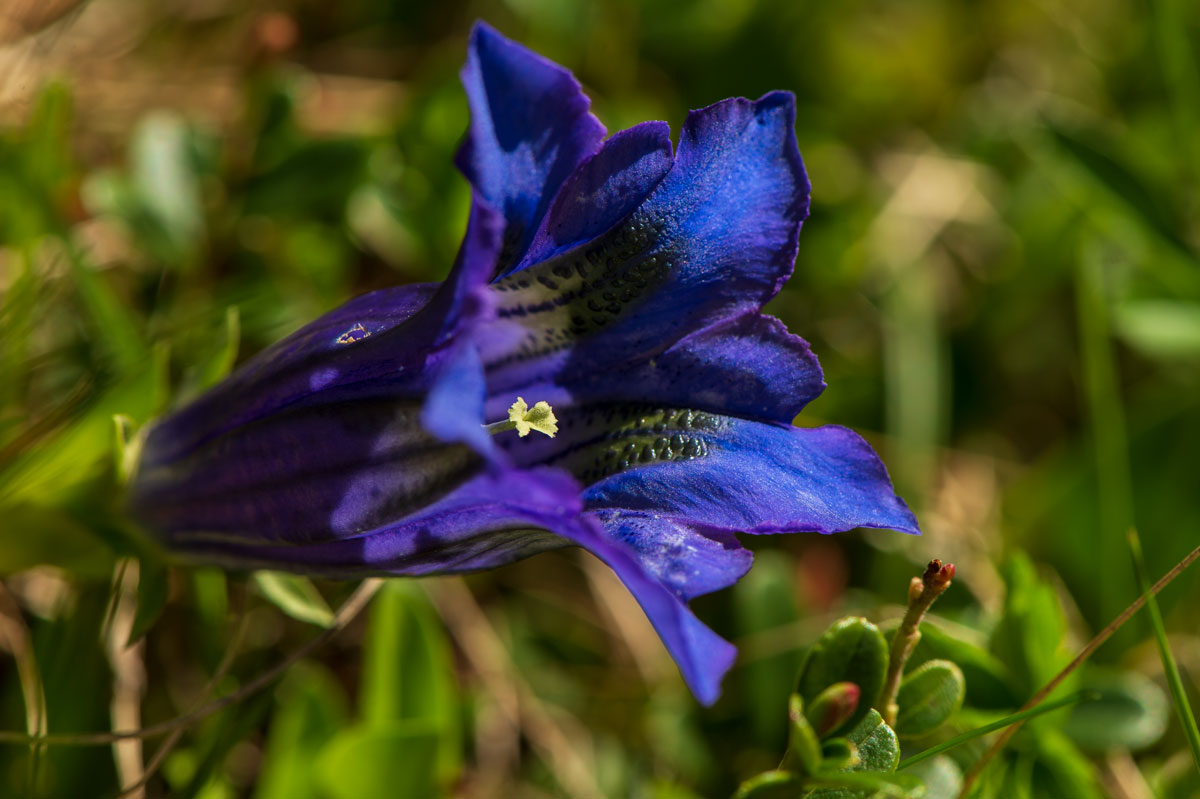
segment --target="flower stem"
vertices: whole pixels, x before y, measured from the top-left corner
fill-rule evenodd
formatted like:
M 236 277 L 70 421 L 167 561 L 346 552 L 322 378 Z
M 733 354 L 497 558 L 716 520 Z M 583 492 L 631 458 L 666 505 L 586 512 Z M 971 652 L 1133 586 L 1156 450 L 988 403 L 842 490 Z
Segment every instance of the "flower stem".
M 890 726 L 894 725 L 898 711 L 896 699 L 904 667 L 921 637 L 919 629 L 920 622 L 933 603 L 949 586 L 955 574 L 954 564 L 943 564 L 939 559 L 932 559 L 928 564 L 922 576 L 913 578 L 909 586 L 908 608 L 899 628 L 892 639 L 887 675 L 877 706 L 885 722 Z
M 493 435 L 517 429 L 516 422 L 506 419 L 483 425 L 488 433 Z

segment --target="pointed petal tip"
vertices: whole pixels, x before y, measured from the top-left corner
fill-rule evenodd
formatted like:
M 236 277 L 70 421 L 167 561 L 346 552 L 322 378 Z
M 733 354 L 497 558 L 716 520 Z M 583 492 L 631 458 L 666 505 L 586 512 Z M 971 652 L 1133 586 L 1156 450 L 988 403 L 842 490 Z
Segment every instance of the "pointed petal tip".
M 536 56 L 537 54 L 501 33 L 498 29 L 482 19 L 477 19 L 471 26 L 468 42 L 468 51 L 470 55 L 477 56 L 482 49 L 492 47 L 511 47 L 519 51 L 523 51 Z M 463 68 L 464 72 L 470 68 L 469 62 Z
M 787 113 L 794 124 L 795 119 L 796 103 L 795 93 L 787 90 L 773 90 L 764 94 L 754 102 L 757 110 L 773 109 L 778 108 Z
M 903 499 L 897 497 L 897 501 L 903 509 L 907 517 L 904 524 L 891 528 L 895 531 L 911 535 L 919 536 L 924 535 L 915 516 L 908 507 Z
M 799 148 L 795 133 L 796 113 L 796 97 L 791 91 L 777 90 L 765 94 L 755 102 L 756 113 L 761 123 L 765 117 L 777 116 L 788 132 L 785 147 L 785 155 L 792 170 L 796 174 L 798 189 L 798 215 L 801 225 L 807 218 L 810 211 L 812 186 Z
M 865 524 L 861 525 L 861 529 L 888 531 L 901 533 L 920 537 L 923 533 L 914 515 L 900 496 L 895 496 L 894 500 L 897 506 L 894 510 L 895 516 L 888 519 L 880 519 L 877 523 Z M 823 534 L 832 534 L 845 531 L 843 530 L 831 529 L 819 531 Z
M 760 124 L 766 124 L 773 118 L 787 130 L 787 138 L 785 146 L 785 155 L 792 170 L 797 175 L 798 195 L 798 216 L 801 224 L 807 219 L 810 210 L 811 192 L 811 183 L 799 149 L 795 134 L 796 112 L 796 98 L 793 92 L 785 90 L 775 90 L 766 93 L 753 103 L 754 113 Z
M 478 70 L 491 71 L 495 77 L 510 83 L 512 89 L 527 91 L 552 87 L 561 94 L 564 103 L 577 113 L 587 112 L 592 102 L 583 91 L 582 84 L 570 69 L 508 37 L 480 18 L 473 24 L 469 38 L 467 60 L 459 72 L 461 81 L 469 94 Z M 607 130 L 594 115 L 586 113 L 587 121 L 601 139 Z M 567 85 L 556 85 L 558 81 L 565 81 Z M 569 95 L 565 92 L 568 88 L 574 90 Z
M 700 672 L 690 674 L 684 672 L 685 681 L 698 701 L 705 707 L 712 707 L 721 696 L 721 685 L 725 676 L 733 666 L 737 656 L 736 646 L 713 634 L 713 641 L 708 644 L 710 649 L 704 669 Z
M 466 62 L 459 74 L 470 108 L 470 125 L 454 161 L 476 190 L 500 210 L 507 222 L 505 268 L 520 260 L 558 188 L 578 163 L 597 149 L 605 134 L 605 128 L 589 110 L 590 102 L 571 71 L 512 40 L 480 20 L 472 29 Z
M 471 27 L 470 40 L 472 47 L 478 39 L 482 37 L 493 36 L 503 38 L 496 29 L 483 19 L 476 19 Z

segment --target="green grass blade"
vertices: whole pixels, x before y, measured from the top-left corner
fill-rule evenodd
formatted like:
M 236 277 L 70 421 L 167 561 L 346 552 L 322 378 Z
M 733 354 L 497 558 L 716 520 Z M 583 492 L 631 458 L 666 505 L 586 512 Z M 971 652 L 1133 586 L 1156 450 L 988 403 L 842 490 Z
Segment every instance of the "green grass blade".
M 1095 574 L 1109 590 L 1098 593 L 1095 611 L 1099 618 L 1110 618 L 1118 612 L 1121 589 L 1132 592 L 1133 585 L 1123 564 L 1119 541 L 1123 532 L 1134 524 L 1134 506 L 1126 421 L 1119 376 L 1113 350 L 1104 276 L 1108 267 L 1107 259 L 1122 256 L 1114 252 L 1107 243 L 1097 238 L 1085 238 L 1081 245 L 1076 274 L 1076 292 L 1081 369 L 1087 413 L 1095 460 L 1100 531 L 1097 541 L 1079 542 L 1080 550 L 1094 553 Z
M 1194 713 L 1189 703 L 1179 670 L 1170 648 L 1165 628 L 1157 600 L 1150 588 L 1150 583 L 1146 570 L 1139 538 L 1136 529 L 1131 528 L 1128 532 L 1128 540 L 1139 585 L 1146 602 L 1146 609 L 1149 614 L 1173 701 L 1190 746 L 1193 759 L 1200 770 L 1200 734 Z
M 978 728 L 968 731 L 901 761 L 896 768 L 899 771 L 928 759 L 976 738 L 1023 720 L 1059 709 L 1091 697 L 1090 692 L 1080 692 L 1070 696 L 1040 705 L 1025 711 L 1020 711 Z

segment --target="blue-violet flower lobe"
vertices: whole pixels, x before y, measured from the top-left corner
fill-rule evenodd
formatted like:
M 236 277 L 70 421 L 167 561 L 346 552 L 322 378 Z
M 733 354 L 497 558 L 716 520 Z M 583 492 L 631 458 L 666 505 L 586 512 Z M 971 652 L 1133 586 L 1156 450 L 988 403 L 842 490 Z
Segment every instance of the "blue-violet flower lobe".
M 607 137 L 571 73 L 478 24 L 462 74 L 472 121 L 456 162 L 474 188 L 468 229 L 447 281 L 385 289 L 352 300 L 258 355 L 213 390 L 150 427 L 130 494 L 132 512 L 169 548 L 230 568 L 269 568 L 336 577 L 457 573 L 495 566 L 571 543 L 586 548 L 612 567 L 643 607 L 697 698 L 711 704 L 736 652 L 697 619 L 685 604 L 692 598 L 733 584 L 748 570 L 751 558 L 734 533 L 836 532 L 864 526 L 918 533 L 915 519 L 893 490 L 883 466 L 864 440 L 843 427 L 795 428 L 790 421 L 825 385 L 809 345 L 760 311 L 791 273 L 811 189 L 795 141 L 793 97 L 776 91 L 756 100 L 730 99 L 689 114 L 674 153 L 666 123 L 647 122 Z M 549 401 L 558 420 L 557 436 L 489 435 L 484 423 L 504 418 L 517 396 Z

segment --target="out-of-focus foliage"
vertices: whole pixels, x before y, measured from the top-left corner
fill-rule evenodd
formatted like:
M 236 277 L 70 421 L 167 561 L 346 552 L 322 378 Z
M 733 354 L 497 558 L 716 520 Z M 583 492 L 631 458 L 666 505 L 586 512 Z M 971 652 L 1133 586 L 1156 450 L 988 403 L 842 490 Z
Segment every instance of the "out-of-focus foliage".
M 720 702 L 709 711 L 696 706 L 633 602 L 598 564 L 555 552 L 463 581 L 439 579 L 388 586 L 365 615 L 267 690 L 188 727 L 150 778 L 147 796 L 258 797 L 409 795 L 705 797 L 731 795 L 745 779 L 776 768 L 789 739 L 788 703 L 803 656 L 835 617 L 865 615 L 889 637 L 913 567 L 934 555 L 957 563 L 959 578 L 925 628 L 907 672 L 929 711 L 897 723 L 902 757 L 1012 712 L 1137 594 L 1124 531 L 1138 525 L 1150 574 L 1159 576 L 1197 544 L 1200 390 L 1200 6 L 1180 0 L 937 0 L 584 2 L 580 0 L 284 2 L 59 0 L 0 6 L 0 710 L 2 729 L 77 732 L 156 724 L 239 688 L 317 633 L 352 588 L 170 566 L 121 516 L 117 443 L 136 448 L 136 429 L 160 410 L 193 396 L 243 358 L 360 291 L 446 275 L 465 221 L 467 187 L 451 166 L 467 113 L 455 76 L 476 16 L 576 71 L 611 131 L 653 117 L 680 125 L 688 108 L 778 88 L 798 94 L 797 137 L 815 188 L 794 277 L 770 308 L 819 353 L 829 387 L 798 422 L 850 424 L 871 436 L 927 532 L 916 541 L 881 532 L 755 539 L 759 565 L 736 589 L 695 602 L 698 612 L 742 651 Z M 1097 690 L 1101 699 L 1031 720 L 977 783 L 981 797 L 1194 797 L 1200 784 L 1164 690 L 1149 626 L 1136 616 L 1060 691 Z M 109 747 L 0 747 L 0 795 L 108 796 L 137 781 L 163 738 Z M 1189 572 L 1160 595 L 1166 624 L 1193 702 L 1200 649 L 1194 623 L 1200 580 Z M 933 799 L 953 796 L 986 738 L 909 769 Z M 962 671 L 961 707 L 951 698 L 942 660 Z

